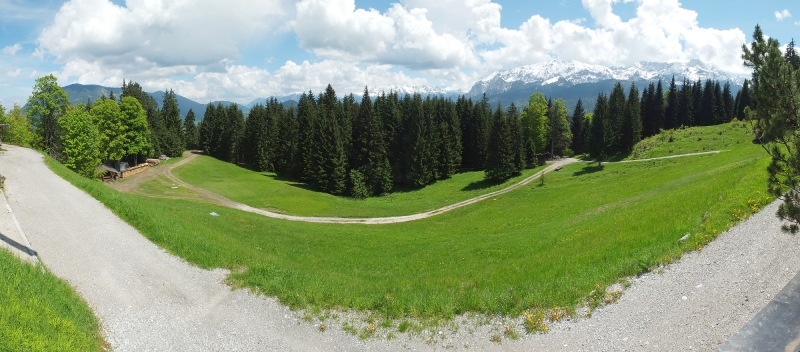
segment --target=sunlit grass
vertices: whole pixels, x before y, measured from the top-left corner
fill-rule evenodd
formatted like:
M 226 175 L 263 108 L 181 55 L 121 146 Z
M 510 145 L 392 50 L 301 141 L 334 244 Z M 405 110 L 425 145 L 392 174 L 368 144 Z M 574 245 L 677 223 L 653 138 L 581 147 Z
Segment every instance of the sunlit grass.
M 576 306 L 597 287 L 605 287 L 626 276 L 638 274 L 661 263 L 671 262 L 687 250 L 698 249 L 731 225 L 771 201 L 764 191 L 768 159 L 759 146 L 752 144 L 744 126 L 727 124 L 721 136 L 714 127 L 691 129 L 693 140 L 724 136 L 731 139 L 730 153 L 620 164 L 572 164 L 547 175 L 544 187 L 536 182 L 506 194 L 424 220 L 390 225 L 315 224 L 277 220 L 205 203 L 122 194 L 75 175 L 51 161 L 50 165 L 57 173 L 95 196 L 155 243 L 203 268 L 225 267 L 234 271 L 230 278 L 234 284 L 255 288 L 293 307 L 337 308 L 366 310 L 392 317 L 447 317 L 466 312 L 517 315 L 530 308 Z M 240 181 L 248 191 L 253 187 L 251 177 L 263 179 L 275 192 L 268 202 L 276 202 L 285 194 L 292 194 L 299 209 L 305 194 L 310 204 L 328 202 L 335 205 L 311 205 L 311 209 L 337 209 L 344 204 L 360 204 L 310 191 L 243 169 L 224 186 L 233 190 Z M 440 203 L 451 197 L 464 198 L 459 189 L 473 180 L 445 180 L 441 193 L 421 190 Z M 642 157 L 666 156 L 670 147 L 653 143 L 649 150 L 668 149 L 663 154 L 643 152 Z M 211 159 L 201 159 L 199 165 L 206 168 L 218 165 Z M 691 140 L 683 151 L 692 153 Z M 684 242 L 678 240 L 687 233 L 692 235 Z M 335 215 L 353 215 L 343 210 Z
M 65 283 L 40 267 L 23 262 L 7 250 L 0 248 L 0 272 L 3 276 L 0 280 L 0 351 L 101 351 L 105 344 L 101 336 L 98 322 L 86 303 Z
M 407 215 L 431 210 L 503 188 L 519 181 L 541 170 L 540 168 L 525 170 L 522 175 L 500 184 L 484 180 L 483 171 L 459 173 L 450 179 L 438 182 L 421 189 L 411 190 L 398 190 L 388 195 L 361 200 L 335 196 L 315 190 L 304 184 L 280 178 L 273 173 L 259 173 L 206 156 L 200 156 L 193 161 L 174 170 L 174 174 L 187 183 L 206 189 L 236 201 L 258 208 L 295 215 L 353 217 L 375 217 Z

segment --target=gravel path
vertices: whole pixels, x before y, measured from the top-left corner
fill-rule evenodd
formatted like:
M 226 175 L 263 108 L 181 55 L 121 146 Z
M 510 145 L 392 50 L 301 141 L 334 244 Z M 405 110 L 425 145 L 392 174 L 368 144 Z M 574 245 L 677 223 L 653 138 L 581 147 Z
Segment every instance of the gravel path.
M 232 291 L 223 283 L 226 271 L 198 269 L 158 248 L 92 198 L 49 171 L 37 152 L 8 145 L 8 152 L 0 156 L 0 174 L 7 176 L 6 187 L 9 204 L 42 262 L 58 276 L 67 280 L 89 303 L 102 322 L 107 339 L 117 351 L 172 350 L 184 351 L 235 350 L 296 351 L 332 350 L 355 351 L 436 350 L 586 351 L 698 350 L 713 350 L 735 333 L 783 287 L 800 269 L 800 237 L 781 233 L 779 221 L 774 217 L 777 202 L 721 236 L 700 252 L 689 253 L 661 273 L 654 272 L 632 280 L 633 285 L 624 293 L 619 302 L 596 311 L 592 318 L 558 324 L 546 335 L 524 335 L 518 340 L 505 340 L 500 344 L 488 341 L 490 334 L 500 328 L 499 323 L 474 327 L 465 322 L 457 332 L 445 335 L 432 345 L 402 335 L 391 341 L 372 339 L 363 341 L 338 329 L 321 332 L 273 299 L 252 294 L 245 290 Z

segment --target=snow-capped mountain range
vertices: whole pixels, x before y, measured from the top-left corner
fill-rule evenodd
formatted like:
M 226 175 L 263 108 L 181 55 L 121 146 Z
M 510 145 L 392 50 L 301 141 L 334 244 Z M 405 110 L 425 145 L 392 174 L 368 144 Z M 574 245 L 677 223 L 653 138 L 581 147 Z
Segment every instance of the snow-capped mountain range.
M 478 96 L 484 94 L 490 96 L 524 88 L 530 89 L 538 87 L 554 86 L 565 87 L 609 81 L 632 82 L 661 80 L 666 86 L 674 76 L 678 84 L 682 84 L 684 79 L 692 81 L 711 79 L 717 81 L 730 81 L 732 85 L 741 86 L 747 77 L 731 74 L 717 69 L 698 60 L 692 60 L 685 63 L 677 63 L 639 62 L 627 67 L 610 67 L 583 63 L 575 61 L 558 61 L 554 60 L 546 62 L 523 66 L 507 70 L 497 71 L 477 82 L 469 92 L 469 96 Z

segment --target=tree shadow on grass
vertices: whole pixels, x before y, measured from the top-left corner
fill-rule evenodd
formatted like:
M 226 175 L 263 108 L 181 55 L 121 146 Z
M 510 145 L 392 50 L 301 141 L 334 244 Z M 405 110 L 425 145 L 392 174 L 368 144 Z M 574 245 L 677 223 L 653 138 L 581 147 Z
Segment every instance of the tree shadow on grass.
M 581 176 L 598 172 L 603 170 L 605 166 L 601 165 L 600 166 L 594 165 L 587 165 L 582 169 L 573 173 L 573 176 Z
M 318 188 L 313 186 L 296 180 L 291 178 L 280 176 L 276 174 L 272 173 L 261 173 L 262 176 L 268 177 L 274 179 L 274 180 L 283 182 L 290 186 L 295 187 L 314 192 L 319 192 L 324 193 Z
M 502 183 L 494 180 L 488 179 L 483 179 L 485 180 L 477 181 L 473 182 L 466 186 L 461 189 L 461 191 L 468 191 L 483 190 L 498 185 Z

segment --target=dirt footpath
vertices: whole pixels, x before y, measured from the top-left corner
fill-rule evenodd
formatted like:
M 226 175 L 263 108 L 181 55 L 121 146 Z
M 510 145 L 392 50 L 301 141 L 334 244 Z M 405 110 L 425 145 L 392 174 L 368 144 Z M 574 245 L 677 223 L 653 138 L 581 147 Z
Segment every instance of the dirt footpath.
M 224 283 L 226 271 L 199 269 L 157 247 L 95 200 L 51 172 L 43 163 L 41 155 L 28 149 L 8 146 L 9 151 L 0 157 L 0 173 L 7 177 L 7 194 L 10 206 L 40 259 L 53 273 L 69 282 L 84 297 L 100 319 L 108 342 L 118 351 L 386 351 L 409 350 L 569 351 L 714 350 L 737 331 L 781 289 L 800 269 L 800 236 L 781 234 L 775 215 L 776 203 L 721 236 L 702 251 L 688 254 L 678 262 L 664 269 L 635 279 L 618 303 L 595 311 L 592 318 L 555 325 L 547 335 L 523 335 L 517 340 L 504 339 L 500 344 L 490 341 L 489 336 L 503 327 L 466 325 L 430 344 L 402 335 L 392 340 L 362 339 L 332 328 L 322 332 L 271 298 L 254 295 L 244 290 L 231 291 Z

